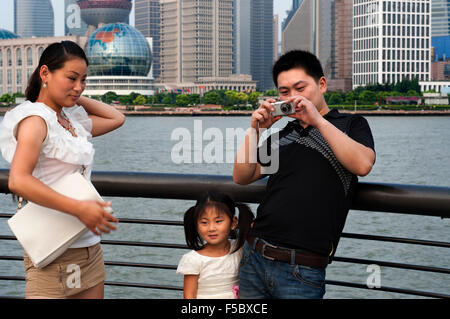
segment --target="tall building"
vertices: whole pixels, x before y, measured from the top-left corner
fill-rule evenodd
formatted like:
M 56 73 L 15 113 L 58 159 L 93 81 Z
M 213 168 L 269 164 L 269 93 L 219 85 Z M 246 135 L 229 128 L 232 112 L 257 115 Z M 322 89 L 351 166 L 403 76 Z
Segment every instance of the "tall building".
M 92 26 L 99 27 L 103 24 L 122 22 L 128 23 L 129 15 L 132 8 L 132 4 L 131 0 L 77 0 L 77 4 L 78 4 L 81 10 L 81 17 L 88 25 Z
M 353 0 L 335 0 L 333 4 L 332 25 L 332 39 L 331 76 L 328 80 L 328 88 L 330 91 L 341 90 L 345 92 L 352 90 L 352 49 L 353 39 L 352 35 L 353 13 Z
M 161 81 L 171 83 L 194 82 L 205 77 L 226 77 L 231 75 L 233 70 L 233 0 L 161 0 Z
M 79 5 L 77 4 L 77 0 L 65 0 L 65 6 L 64 4 L 65 12 L 65 35 L 75 35 L 82 36 L 86 35 L 89 26 L 81 17 L 81 11 Z
M 376 83 L 395 83 L 403 80 L 417 78 L 421 81 L 430 81 L 430 75 L 431 17 L 431 0 L 402 1 L 390 0 L 354 0 L 353 11 L 354 15 L 353 22 L 353 88 Z
M 160 67 L 161 37 L 160 33 L 161 25 L 161 9 L 160 0 L 135 0 L 135 28 L 139 30 L 145 37 L 151 37 L 153 40 L 153 51 L 152 49 L 153 57 L 153 77 L 158 80 L 161 72 Z
M 431 44 L 434 50 L 433 51 L 432 61 L 445 61 L 450 60 L 450 36 L 440 36 L 438 37 L 432 37 Z
M 272 89 L 274 86 L 272 78 L 273 54 L 273 0 L 250 0 L 251 9 L 250 16 L 250 70 L 251 77 L 257 82 L 257 86 L 260 90 L 264 90 Z
M 54 14 L 52 5 L 50 0 L 41 0 L 37 1 L 33 0 L 14 0 L 14 32 L 22 37 L 45 37 L 54 36 Z
M 431 0 L 432 11 L 431 16 L 432 25 L 431 29 L 432 37 L 450 36 L 450 0 Z
M 282 37 L 282 53 L 297 49 L 309 51 L 317 56 L 321 62 L 325 75 L 328 79 L 331 75 L 333 42 L 332 39 L 333 1 L 307 0 L 300 1 L 298 0 L 293 0 L 293 8 L 286 19 L 283 24 Z
M 250 30 L 250 18 L 249 20 L 251 9 L 249 0 L 235 0 L 235 6 L 234 10 L 235 14 L 234 20 L 235 24 L 234 51 L 235 68 L 234 73 L 241 74 L 250 74 L 250 41 L 251 37 Z
M 275 61 L 278 59 L 279 55 L 279 45 L 278 47 L 279 39 L 279 15 L 277 14 L 275 14 L 273 18 L 273 60 Z
M 450 0 L 433 0 L 432 5 L 431 22 L 432 20 L 431 32 L 432 38 L 431 42 L 434 49 L 434 53 L 432 57 L 432 61 L 439 62 L 446 62 L 450 61 Z M 443 78 L 443 72 L 439 72 L 442 74 L 439 78 Z
M 292 0 L 292 5 L 291 9 L 288 13 L 287 17 L 285 19 L 282 23 L 282 29 L 284 30 L 287 24 L 289 23 L 293 16 L 296 12 L 300 5 L 303 1 L 304 0 Z

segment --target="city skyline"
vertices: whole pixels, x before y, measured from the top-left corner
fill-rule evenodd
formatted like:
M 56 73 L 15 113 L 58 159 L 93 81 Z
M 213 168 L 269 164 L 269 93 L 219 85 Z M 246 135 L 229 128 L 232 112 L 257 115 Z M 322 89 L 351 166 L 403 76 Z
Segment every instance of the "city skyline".
M 436 39 L 441 41 L 433 51 L 431 47 L 431 0 L 419 0 L 415 2 L 392 0 L 335 0 L 334 4 L 323 5 L 319 0 L 285 0 L 295 9 L 297 1 L 299 6 L 286 17 L 280 18 L 284 25 L 281 38 L 281 53 L 296 49 L 308 50 L 319 57 L 331 89 L 348 91 L 358 86 L 374 83 L 395 83 L 405 79 L 417 78 L 421 81 L 440 80 L 448 79 L 449 54 L 446 47 L 448 39 Z M 218 3 L 203 0 L 203 6 L 211 5 L 212 12 L 201 12 L 202 18 L 197 18 L 192 0 L 150 0 L 168 4 L 180 3 L 175 12 L 167 6 L 161 12 L 166 15 L 161 18 L 162 38 L 166 39 L 165 46 L 161 44 L 161 71 L 166 70 L 163 77 L 148 76 L 171 88 L 183 87 L 192 91 L 208 87 L 234 87 L 255 85 L 264 91 L 273 87 L 270 70 L 274 60 L 273 48 L 276 44 L 272 41 L 273 27 L 274 0 L 251 0 L 230 0 Z M 4 49 L 3 64 L 11 66 L 3 74 L 3 82 L 8 84 L 8 91 L 12 91 L 11 83 L 21 88 L 30 70 L 24 69 L 18 74 L 13 60 L 20 66 L 25 58 L 24 52 L 29 48 L 23 47 L 18 52 L 15 46 Z M 139 5 L 139 1 L 133 1 L 139 12 L 129 19 L 131 26 L 142 28 L 142 22 L 146 21 L 145 8 Z M 343 61 L 348 61 L 347 73 L 336 73 Z M 36 47 L 29 53 L 33 55 L 44 48 L 33 42 Z M 46 0 L 58 3 L 72 3 L 77 0 Z M 83 36 L 77 40 L 83 48 L 87 38 Z M 178 47 L 172 44 L 175 34 L 184 41 L 176 41 Z M 249 13 L 241 3 L 253 4 Z M 204 35 L 210 33 L 213 45 L 200 39 L 211 40 Z M 41 40 L 25 37 L 23 43 Z M 60 16 L 58 5 L 54 7 L 55 16 Z M 249 69 L 242 73 L 241 64 L 246 65 Z M 191 21 L 206 21 L 201 24 L 185 23 Z M 127 0 L 128 16 L 132 0 Z M 3 43 L 10 46 L 21 41 Z M 243 41 L 242 34 L 249 35 L 248 39 Z M 147 42 L 153 47 L 154 43 L 149 37 Z M 251 61 L 239 60 L 243 57 L 249 57 Z M 351 36 L 344 42 L 343 34 Z M 438 63 L 430 64 L 432 56 Z M 246 43 L 250 44 L 250 53 L 247 48 Z M 248 78 L 235 76 L 245 74 Z M 144 36 L 148 37 L 152 35 L 147 32 Z M 177 21 L 175 28 L 170 27 Z M 199 33 L 205 34 L 198 39 Z M 337 13 L 346 12 L 345 16 Z M 234 1 L 236 7 L 232 10 Z M 343 48 L 344 43 L 348 50 Z
M 5 29 L 14 32 L 14 0 L 2 0 L 0 6 L 0 12 L 6 12 L 7 14 L 3 16 L 4 18 L 0 20 L 0 29 Z M 55 36 L 64 36 L 64 0 L 51 0 L 55 14 Z M 286 11 L 290 10 L 292 5 L 292 0 L 278 0 L 274 2 L 274 14 L 279 14 L 279 19 L 280 31 L 281 29 L 281 24 L 286 16 L 287 16 Z M 130 24 L 134 26 L 134 0 L 133 2 L 133 9 L 130 15 Z

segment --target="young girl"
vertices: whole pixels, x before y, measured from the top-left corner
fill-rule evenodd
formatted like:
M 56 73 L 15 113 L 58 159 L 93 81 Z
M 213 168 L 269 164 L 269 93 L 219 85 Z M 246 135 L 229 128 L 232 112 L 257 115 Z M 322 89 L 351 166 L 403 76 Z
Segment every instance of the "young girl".
M 24 260 L 26 275 L 26 298 L 103 298 L 105 273 L 102 250 L 100 244 L 100 234 L 114 230 L 117 219 L 105 211 L 105 207 L 111 204 L 94 201 L 80 201 L 69 198 L 53 190 L 48 186 L 64 176 L 77 171 L 82 172 L 89 180 L 95 151 L 90 141 L 91 137 L 101 135 L 120 127 L 126 118 L 111 106 L 81 96 L 86 84 L 88 61 L 83 51 L 75 42 L 63 41 L 48 46 L 41 55 L 38 66 L 30 78 L 26 93 L 27 101 L 6 113 L 0 127 L 0 147 L 2 155 L 11 165 L 8 184 L 10 191 L 27 200 L 77 217 L 90 231 L 81 237 L 63 254 L 43 269 L 36 269 L 25 253 Z M 78 265 L 80 272 L 79 285 L 70 285 L 71 265 Z
M 242 252 L 242 248 L 254 217 L 248 206 L 244 204 L 236 204 L 228 195 L 212 192 L 208 192 L 197 201 L 196 205 L 187 210 L 184 217 L 185 236 L 188 247 L 194 249 L 183 256 L 178 265 L 177 273 L 184 275 L 184 299 L 230 299 L 237 298 L 238 282 L 238 270 Z M 239 211 L 239 220 L 235 215 L 236 207 Z M 235 237 L 237 232 L 237 239 L 229 241 L 229 237 Z

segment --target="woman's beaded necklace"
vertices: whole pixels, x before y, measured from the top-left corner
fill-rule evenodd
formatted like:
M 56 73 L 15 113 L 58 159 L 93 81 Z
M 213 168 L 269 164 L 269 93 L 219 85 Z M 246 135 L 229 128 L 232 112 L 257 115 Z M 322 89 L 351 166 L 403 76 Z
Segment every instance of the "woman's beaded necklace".
M 57 116 L 58 123 L 65 129 L 69 132 L 70 132 L 72 136 L 77 137 L 75 130 L 70 121 L 63 111 L 61 111 L 60 116 Z M 63 119 L 67 122 L 63 122 L 62 120 Z

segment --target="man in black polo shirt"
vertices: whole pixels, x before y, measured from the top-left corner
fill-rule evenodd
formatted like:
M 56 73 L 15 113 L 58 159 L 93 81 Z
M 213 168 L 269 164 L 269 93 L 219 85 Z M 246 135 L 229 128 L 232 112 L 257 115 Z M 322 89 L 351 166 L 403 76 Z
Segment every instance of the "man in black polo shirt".
M 269 175 L 265 196 L 259 206 L 253 228 L 244 247 L 239 276 L 240 284 L 240 298 L 322 298 L 325 292 L 325 270 L 336 250 L 353 197 L 358 176 L 365 176 L 370 172 L 375 161 L 375 155 L 373 138 L 367 121 L 359 115 L 340 114 L 337 110 L 330 111 L 323 96 L 328 86 L 319 61 L 313 54 L 303 51 L 291 51 L 282 56 L 273 66 L 273 77 L 280 99 L 295 106 L 295 114 L 289 115 L 295 120 L 288 123 L 277 136 L 273 135 L 265 141 L 272 153 L 277 155 L 278 169 L 275 173 L 268 170 L 269 163 L 251 160 L 253 151 L 257 148 L 260 128 L 269 128 L 282 117 L 272 117 L 274 99 L 267 100 L 252 114 L 251 126 L 237 154 L 232 177 L 236 183 L 245 185 Z

